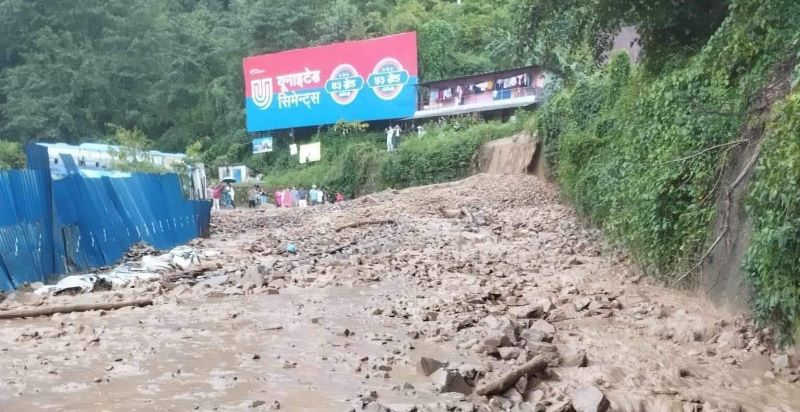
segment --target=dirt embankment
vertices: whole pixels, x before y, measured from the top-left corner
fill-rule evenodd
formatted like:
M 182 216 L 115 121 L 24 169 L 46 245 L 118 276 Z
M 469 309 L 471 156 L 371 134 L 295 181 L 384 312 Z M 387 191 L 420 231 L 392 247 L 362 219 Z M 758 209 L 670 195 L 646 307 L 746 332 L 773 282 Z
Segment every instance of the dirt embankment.
M 495 175 L 502 174 L 512 175 L 517 174 L 529 174 L 545 178 L 545 164 L 542 160 L 541 142 L 526 133 L 522 133 L 511 137 L 491 141 L 482 147 L 480 155 L 482 172 Z
M 302 209 L 225 211 L 214 215 L 212 238 L 193 243 L 203 258 L 195 267 L 164 274 L 164 280 L 111 292 L 39 298 L 23 293 L 6 298 L 0 309 L 50 305 L 71 300 L 119 300 L 148 296 L 154 306 L 0 321 L 0 402 L 4 410 L 132 410 L 445 411 L 794 411 L 800 403 L 800 378 L 794 358 L 772 351 L 770 334 L 695 297 L 648 284 L 622 255 L 604 250 L 599 232 L 582 225 L 574 210 L 560 201 L 554 187 L 532 176 L 479 175 L 459 182 L 380 193 L 338 205 Z M 295 253 L 286 252 L 289 242 L 297 248 Z

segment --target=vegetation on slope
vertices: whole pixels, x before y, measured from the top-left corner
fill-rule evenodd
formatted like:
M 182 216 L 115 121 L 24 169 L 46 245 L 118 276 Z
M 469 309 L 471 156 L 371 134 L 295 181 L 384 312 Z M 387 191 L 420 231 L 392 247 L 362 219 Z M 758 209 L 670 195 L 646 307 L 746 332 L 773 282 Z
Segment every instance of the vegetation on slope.
M 626 55 L 615 55 L 606 67 L 573 78 L 568 87 L 552 99 L 531 125 L 544 141 L 547 160 L 566 194 L 582 212 L 603 226 L 610 235 L 629 248 L 650 274 L 676 280 L 694 264 L 708 245 L 715 209 L 721 171 L 726 165 L 730 149 L 741 143 L 740 132 L 747 122 L 765 122 L 753 114 L 756 97 L 781 64 L 795 59 L 800 38 L 800 23 L 792 17 L 800 14 L 800 3 L 789 0 L 748 1 L 734 0 L 728 5 L 727 16 L 715 31 L 699 30 L 709 35 L 699 50 L 676 54 L 676 62 L 669 67 L 652 67 L 653 61 L 663 61 L 659 47 L 648 50 L 644 66 L 631 67 Z M 794 189 L 799 185 L 797 139 L 797 95 L 795 90 L 767 124 L 764 149 L 751 186 L 749 213 L 755 223 L 755 234 L 745 268 L 751 283 L 755 312 L 761 320 L 776 322 L 787 337 L 797 325 L 800 312 L 800 276 L 796 273 L 800 257 L 799 202 Z

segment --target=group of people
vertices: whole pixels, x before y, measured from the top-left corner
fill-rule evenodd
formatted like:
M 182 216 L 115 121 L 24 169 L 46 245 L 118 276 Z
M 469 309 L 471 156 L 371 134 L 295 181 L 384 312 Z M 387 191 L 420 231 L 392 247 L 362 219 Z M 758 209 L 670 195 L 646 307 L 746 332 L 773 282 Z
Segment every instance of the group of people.
M 312 189 L 299 188 L 293 187 L 275 191 L 274 196 L 275 207 L 304 207 L 313 206 L 326 203 L 338 203 L 345 200 L 343 193 L 339 192 L 333 197 L 330 193 L 312 184 Z
M 305 207 L 328 203 L 338 203 L 344 201 L 345 197 L 343 193 L 339 192 L 334 195 L 314 185 L 310 190 L 294 187 L 274 191 L 274 206 L 287 208 L 290 207 Z M 223 208 L 236 208 L 235 201 L 235 189 L 228 183 L 220 182 L 220 183 L 208 189 L 208 195 L 212 199 L 214 211 Z M 248 206 L 251 208 L 257 208 L 269 204 L 268 192 L 259 185 L 254 185 L 248 192 Z
M 216 185 L 209 188 L 208 193 L 213 202 L 213 208 L 219 211 L 221 207 L 228 208 L 235 208 L 235 190 L 229 183 L 221 182 Z
M 385 129 L 386 134 L 387 138 L 387 151 L 391 152 L 396 151 L 399 144 L 401 129 L 399 125 L 390 126 Z

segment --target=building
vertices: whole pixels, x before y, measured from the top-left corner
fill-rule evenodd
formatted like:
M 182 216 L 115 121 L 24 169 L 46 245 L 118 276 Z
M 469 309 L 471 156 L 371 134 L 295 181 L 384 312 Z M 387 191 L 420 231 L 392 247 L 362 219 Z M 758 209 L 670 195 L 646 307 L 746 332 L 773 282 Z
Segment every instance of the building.
M 546 97 L 548 84 L 555 79 L 555 74 L 535 65 L 519 68 L 460 77 L 423 83 L 419 85 L 420 92 L 417 110 L 412 119 L 421 119 L 481 112 L 500 113 L 501 115 L 512 112 L 518 108 L 542 103 Z
M 249 181 L 256 180 L 254 172 L 246 166 L 240 165 L 235 166 L 224 166 L 218 168 L 218 176 L 220 179 L 231 178 L 235 179 L 239 183 L 245 183 Z
M 90 170 L 107 170 L 112 169 L 115 158 L 113 153 L 121 151 L 121 147 L 104 143 L 85 143 L 76 146 L 63 143 L 39 143 L 39 145 L 47 148 L 52 170 L 57 171 L 62 168 L 60 164 L 61 160 L 61 155 L 70 155 L 81 169 Z M 144 153 L 145 159 L 156 165 L 170 169 L 174 166 L 182 162 L 186 156 L 185 154 L 164 153 L 159 151 L 148 151 Z

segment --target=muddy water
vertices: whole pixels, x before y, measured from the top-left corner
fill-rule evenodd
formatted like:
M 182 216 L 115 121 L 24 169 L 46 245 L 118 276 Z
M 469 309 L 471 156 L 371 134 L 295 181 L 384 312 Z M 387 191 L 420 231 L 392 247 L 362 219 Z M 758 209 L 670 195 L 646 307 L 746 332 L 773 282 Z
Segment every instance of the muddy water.
M 481 370 L 481 385 L 523 363 L 526 357 L 504 360 L 477 351 L 498 318 L 513 320 L 523 330 L 530 321 L 509 315 L 516 304 L 546 300 L 554 305 L 546 319 L 557 329 L 553 341 L 563 359 L 582 349 L 588 356 L 587 368 L 553 364 L 544 375 L 532 378 L 522 398 L 534 404 L 543 394 L 545 407 L 569 398 L 576 388 L 592 385 L 603 391 L 614 411 L 800 411 L 800 387 L 796 368 L 775 369 L 769 338 L 742 317 L 713 307 L 700 297 L 648 284 L 625 258 L 606 249 L 597 232 L 586 228 L 569 207 L 560 202 L 553 188 L 527 176 L 477 176 L 462 182 L 376 195 L 368 202 L 305 210 L 241 211 L 216 215 L 217 233 L 201 246 L 222 252 L 222 269 L 235 279 L 246 266 L 273 259 L 272 272 L 285 272 L 289 284 L 277 294 L 220 287 L 223 298 L 166 291 L 152 307 L 0 322 L 0 410 L 144 410 L 265 410 L 278 405 L 288 411 L 343 411 L 358 405 L 359 396 L 375 391 L 380 403 L 395 410 L 410 410 L 415 404 L 434 411 L 461 404 L 461 395 L 436 393 L 430 379 L 415 371 L 420 355 L 448 362 L 450 366 Z M 337 231 L 336 225 L 388 216 L 398 223 Z M 296 257 L 274 252 L 289 238 L 301 249 Z M 469 214 L 454 219 L 436 211 L 441 208 L 468 207 Z M 601 304 L 598 310 L 577 310 L 574 304 L 584 298 Z M 323 258 L 316 252 L 352 242 L 354 246 Z M 469 396 L 466 400 L 486 409 L 488 400 Z
M 61 321 L 69 324 L 67 334 L 58 337 L 61 322 L 46 320 L 25 321 L 25 325 L 4 324 L 1 344 L 4 362 L 1 395 L 5 410 L 39 409 L 44 410 L 188 410 L 197 407 L 201 409 L 242 410 L 260 400 L 271 406 L 276 399 L 284 410 L 339 411 L 348 409 L 357 394 L 376 389 L 387 404 L 410 404 L 426 400 L 435 401 L 434 395 L 425 389 L 426 383 L 407 359 L 423 355 L 434 356 L 451 355 L 453 350 L 446 345 L 417 344 L 412 350 L 407 346 L 410 340 L 392 319 L 371 316 L 364 311 L 378 301 L 386 301 L 388 292 L 400 290 L 399 286 L 389 283 L 371 287 L 308 289 L 292 289 L 275 296 L 262 295 L 165 304 L 149 309 L 125 309 L 99 317 L 94 313 L 74 314 Z M 371 365 L 396 349 L 398 359 L 389 372 L 369 369 Z M 23 344 L 12 339 L 25 331 L 36 329 L 43 337 Z M 417 390 L 396 390 L 407 383 L 412 384 Z M 80 325 L 87 325 L 87 331 L 77 332 Z

